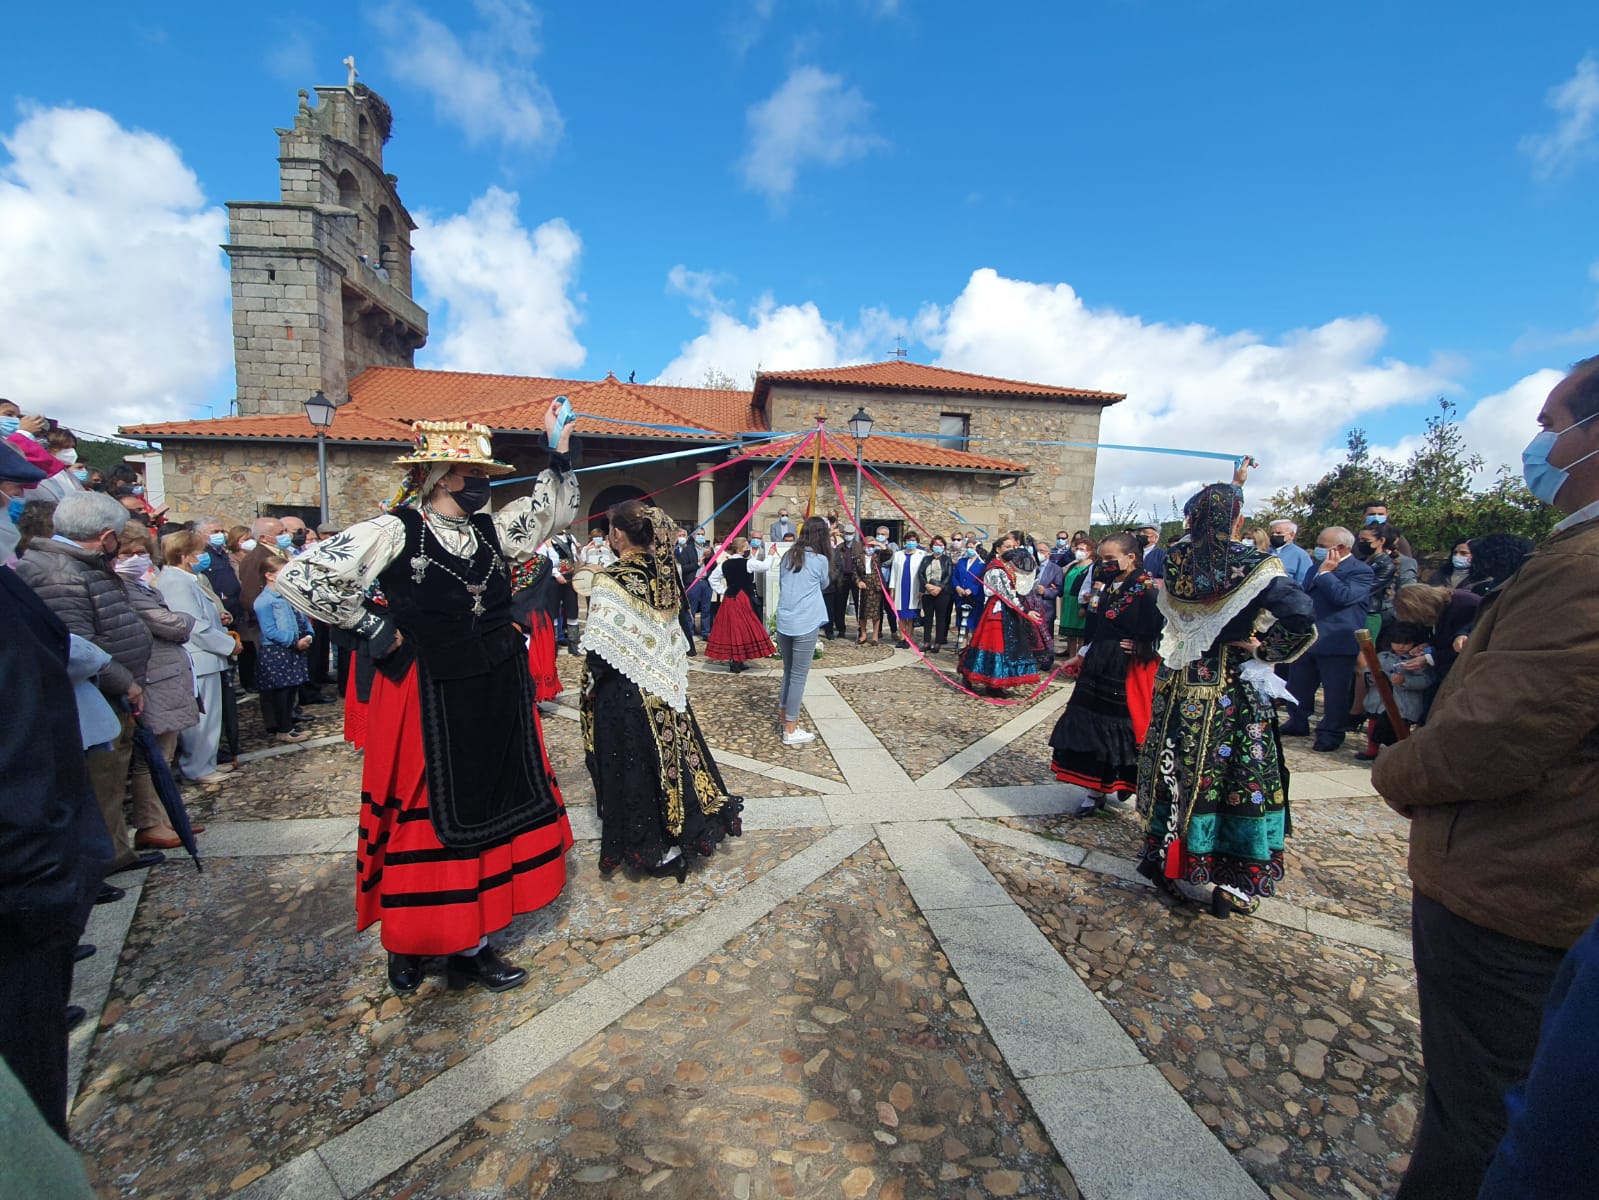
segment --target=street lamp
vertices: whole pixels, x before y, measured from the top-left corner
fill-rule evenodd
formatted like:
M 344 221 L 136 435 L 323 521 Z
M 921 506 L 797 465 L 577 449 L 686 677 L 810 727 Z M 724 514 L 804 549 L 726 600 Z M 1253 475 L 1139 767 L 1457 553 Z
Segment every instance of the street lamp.
M 863 443 L 870 435 L 873 425 L 873 420 L 862 405 L 853 417 L 847 423 L 851 434 L 855 441 L 857 465 L 855 488 L 855 517 L 858 537 L 864 538 L 863 518 L 861 514 L 862 472 L 861 458 Z
M 326 525 L 329 520 L 326 451 L 325 434 L 333 421 L 337 406 L 318 389 L 304 404 L 307 416 L 316 431 L 317 442 L 320 503 L 320 525 Z

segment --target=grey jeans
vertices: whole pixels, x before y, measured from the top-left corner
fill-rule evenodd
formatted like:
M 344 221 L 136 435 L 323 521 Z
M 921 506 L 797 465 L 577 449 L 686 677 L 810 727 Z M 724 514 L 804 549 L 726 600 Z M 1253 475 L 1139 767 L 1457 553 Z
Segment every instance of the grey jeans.
M 809 670 L 819 632 L 814 631 L 798 637 L 778 633 L 777 638 L 782 658 L 783 674 L 780 692 L 780 704 L 785 721 L 798 722 Z

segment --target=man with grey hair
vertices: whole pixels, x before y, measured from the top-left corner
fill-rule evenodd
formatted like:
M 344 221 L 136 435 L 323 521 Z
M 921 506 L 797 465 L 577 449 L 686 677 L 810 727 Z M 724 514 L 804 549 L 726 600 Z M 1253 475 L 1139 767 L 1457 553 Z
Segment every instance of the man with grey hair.
M 1297 524 L 1291 520 L 1281 519 L 1271 523 L 1269 530 L 1271 552 L 1281 560 L 1289 576 L 1302 587 L 1307 583 L 1316 568 L 1310 555 L 1294 543 L 1299 530 Z
M 55 537 L 34 541 L 15 569 L 71 633 L 91 642 L 112 657 L 98 676 L 98 687 L 121 715 L 121 731 L 115 741 L 86 753 L 89 777 L 116 855 L 110 871 L 126 870 L 145 861 L 130 848 L 122 801 L 128 789 L 132 752 L 133 715 L 120 711 L 123 699 L 136 716 L 142 704 L 142 683 L 151 653 L 152 634 L 129 603 L 123 584 L 110 567 L 120 547 L 119 533 L 128 521 L 128 511 L 116 500 L 99 492 L 80 492 L 64 497 L 53 514 Z M 158 862 L 162 856 L 155 853 L 147 861 Z
M 1330 754 L 1343 744 L 1345 723 L 1350 709 L 1358 647 L 1354 635 L 1356 629 L 1366 627 L 1366 604 L 1375 578 L 1371 567 L 1353 555 L 1355 536 L 1343 527 L 1329 527 L 1320 533 L 1313 559 L 1317 567 L 1303 587 L 1314 603 L 1317 640 L 1290 668 L 1289 687 L 1297 701 L 1280 733 L 1289 736 L 1309 736 L 1309 721 L 1318 685 L 1323 693 L 1323 714 L 1317 726 L 1313 750 Z

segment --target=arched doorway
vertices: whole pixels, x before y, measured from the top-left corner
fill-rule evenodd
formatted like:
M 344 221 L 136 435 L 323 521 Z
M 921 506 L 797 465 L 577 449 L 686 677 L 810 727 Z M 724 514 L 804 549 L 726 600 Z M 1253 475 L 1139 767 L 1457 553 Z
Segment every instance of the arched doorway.
M 587 511 L 593 515 L 586 528 L 600 528 L 609 531 L 609 523 L 606 514 L 610 508 L 629 500 L 642 498 L 646 494 L 642 489 L 632 485 L 618 484 L 607 488 L 597 495 L 592 504 L 587 505 Z

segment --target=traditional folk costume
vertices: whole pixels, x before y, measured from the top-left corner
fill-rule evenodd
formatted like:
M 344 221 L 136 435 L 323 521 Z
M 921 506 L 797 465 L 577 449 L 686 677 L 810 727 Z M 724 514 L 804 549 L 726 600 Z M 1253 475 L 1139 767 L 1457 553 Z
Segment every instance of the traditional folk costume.
M 426 503 L 410 508 L 458 463 L 480 464 L 495 475 L 513 469 L 492 459 L 488 428 L 460 423 L 416 422 L 417 452 L 396 461 L 413 468 L 392 510 L 321 542 L 279 572 L 278 588 L 300 611 L 366 638 L 376 670 L 369 697 L 357 865 L 357 928 L 381 922 L 382 943 L 390 953 L 390 982 L 398 992 L 412 991 L 421 981 L 419 956 L 452 955 L 447 968 L 452 988 L 478 980 L 499 991 L 526 978 L 486 949 L 486 935 L 555 899 L 566 882 L 564 855 L 573 840 L 536 721 L 525 648 L 512 622 L 510 562 L 530 558 L 544 538 L 576 517 L 579 488 L 565 456 L 553 453 L 532 494 L 491 515 L 445 516 Z M 372 584 L 381 586 L 385 608 L 366 600 Z
M 983 576 L 984 598 L 981 613 L 970 641 L 959 661 L 959 672 L 970 685 L 998 689 L 1036 684 L 1042 680 L 1052 658 L 1052 648 L 1021 602 L 1017 584 L 1020 577 L 1030 586 L 1037 565 L 1029 551 L 1012 551 L 1002 558 L 997 557 L 988 564 Z
M 742 798 L 728 793 L 687 699 L 687 644 L 677 618 L 682 587 L 670 553 L 675 522 L 651 506 L 654 546 L 630 553 L 595 576 L 581 647 L 586 654 L 581 697 L 582 735 L 602 826 L 600 870 L 608 872 L 622 865 L 653 873 L 673 872 L 682 880 L 690 858 L 709 854 L 726 835 L 741 835 Z
M 776 651 L 764 625 L 756 615 L 753 602 L 753 581 L 748 558 L 738 555 L 725 559 L 720 568 L 726 590 L 707 641 L 705 654 L 708 658 L 737 664 L 740 670 L 745 661 L 772 656 Z
M 889 588 L 892 595 L 901 641 L 905 641 L 905 631 L 908 625 L 913 629 L 921 614 L 922 590 L 921 565 L 928 556 L 922 549 L 901 548 L 892 555 L 889 571 Z
M 1104 806 L 1107 793 L 1123 799 L 1137 791 L 1138 757 L 1150 724 L 1153 687 L 1159 662 L 1156 648 L 1163 623 L 1157 600 L 1158 591 L 1143 568 L 1135 566 L 1127 577 L 1110 579 L 1092 626 L 1092 634 L 1072 696 L 1051 733 L 1052 765 L 1056 779 L 1088 790 L 1091 796 L 1078 813 L 1084 816 Z M 1121 648 L 1124 640 L 1134 644 L 1132 653 Z
M 1139 759 L 1138 801 L 1148 825 L 1138 871 L 1169 894 L 1198 899 L 1190 890 L 1214 883 L 1208 902 L 1214 915 L 1255 911 L 1260 896 L 1270 896 L 1284 873 L 1284 839 L 1291 831 L 1288 785 L 1272 700 L 1286 691 L 1268 664 L 1293 661 L 1315 642 L 1313 605 L 1274 555 L 1230 541 L 1242 501 L 1241 489 L 1228 483 L 1202 488 L 1184 508 L 1190 534 L 1169 551 L 1159 605 L 1166 620 L 1150 728 Z M 1256 654 L 1228 644 L 1259 639 Z
M 563 685 L 558 674 L 554 617 L 560 605 L 559 586 L 551 553 L 544 545 L 531 558 L 512 566 L 512 618 L 526 633 L 528 640 L 528 664 L 537 702 L 553 701 L 562 691 Z

